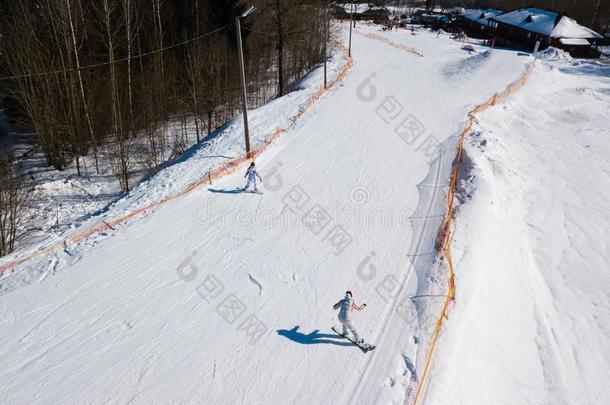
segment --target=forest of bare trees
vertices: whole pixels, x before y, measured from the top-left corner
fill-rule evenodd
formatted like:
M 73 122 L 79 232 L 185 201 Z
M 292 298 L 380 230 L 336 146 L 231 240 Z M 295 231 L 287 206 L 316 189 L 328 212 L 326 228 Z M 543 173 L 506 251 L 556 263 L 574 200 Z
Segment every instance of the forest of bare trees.
M 97 170 L 100 156 L 105 156 L 125 191 L 129 189 L 129 173 L 133 166 L 141 163 L 151 170 L 163 162 L 164 128 L 169 118 L 194 122 L 198 141 L 238 112 L 239 88 L 233 19 L 246 6 L 246 2 L 200 0 L 177 2 L 161 0 L 14 0 L 3 2 L 0 16 L 2 76 L 16 77 L 2 82 L 2 92 L 8 95 L 16 107 L 12 118 L 19 119 L 18 126 L 35 132 L 49 164 L 59 170 L 73 163 L 81 173 L 84 156 L 93 154 Z M 325 1 L 252 0 L 258 11 L 243 24 L 246 59 L 246 73 L 251 106 L 257 106 L 286 91 L 290 85 L 322 61 L 323 9 Z M 135 154 L 135 138 L 145 138 L 147 147 Z
M 48 165 L 58 170 L 75 167 L 78 175 L 87 176 L 100 172 L 100 168 L 111 168 L 122 190 L 130 190 L 130 174 L 135 170 L 151 172 L 189 146 L 183 133 L 181 142 L 167 137 L 168 122 L 181 121 L 181 129 L 193 131 L 198 142 L 240 112 L 235 17 L 251 5 L 256 6 L 256 12 L 242 21 L 242 29 L 249 108 L 257 107 L 289 90 L 291 85 L 323 61 L 323 44 L 325 21 L 325 0 L 196 0 L 175 2 L 167 0 L 7 0 L 0 3 L 0 92 L 5 97 L 5 105 L 14 128 L 35 134 Z M 12 249 L 9 242 L 0 255 Z M 4 178 L 14 171 L 3 171 Z

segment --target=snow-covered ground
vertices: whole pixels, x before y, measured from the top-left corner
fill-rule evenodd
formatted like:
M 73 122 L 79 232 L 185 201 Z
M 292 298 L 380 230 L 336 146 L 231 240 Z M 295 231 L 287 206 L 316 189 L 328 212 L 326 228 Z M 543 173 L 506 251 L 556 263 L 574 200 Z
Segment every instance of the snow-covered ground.
M 144 189 L 151 190 L 150 185 L 139 186 L 141 182 L 149 180 L 153 170 L 147 160 L 148 140 L 146 134 L 141 134 L 128 144 L 131 151 L 130 166 L 130 185 L 133 190 L 128 196 L 122 191 L 107 157 L 107 150 L 100 146 L 98 172 L 93 154 L 81 159 L 80 176 L 74 161 L 68 163 L 67 167 L 61 172 L 49 166 L 34 134 L 12 134 L 0 138 L 0 147 L 12 152 L 19 161 L 20 167 L 24 174 L 33 181 L 33 197 L 28 202 L 17 245 L 23 251 L 65 239 L 77 228 L 85 227 L 95 221 L 113 205 L 136 201 L 141 206 L 164 197 L 157 192 L 164 190 L 166 196 L 186 187 L 184 183 L 176 180 L 192 181 L 194 176 L 185 177 L 175 175 L 174 170 L 182 170 L 185 160 L 197 153 L 200 158 L 197 162 L 189 161 L 189 168 L 206 173 L 241 154 L 243 139 L 241 121 L 234 119 L 214 131 L 208 136 L 204 133 L 199 136 L 204 139 L 198 145 L 194 119 L 188 115 L 183 127 L 182 117 L 173 117 L 157 131 L 164 136 L 156 140 L 159 161 L 168 161 L 159 167 L 172 167 L 155 178 L 156 183 L 171 172 L 173 177 L 171 184 L 164 184 L 155 189 L 156 196 L 146 199 L 136 195 Z M 293 115 L 295 110 L 303 107 L 309 97 L 319 89 L 321 79 L 319 75 L 311 75 L 299 82 L 290 96 L 291 103 L 284 102 L 284 111 L 269 117 L 270 106 L 260 109 L 252 118 L 252 145 L 256 146 L 264 142 L 277 126 L 284 126 Z M 329 61 L 329 79 L 333 80 L 345 64 L 346 58 L 339 49 Z
M 472 168 L 463 185 L 463 204 L 458 212 L 454 247 L 458 270 L 457 281 L 458 296 L 440 343 L 427 400 L 434 404 L 610 404 L 610 390 L 607 383 L 610 372 L 610 211 L 607 200 L 610 193 L 610 66 L 594 61 L 578 61 L 549 50 L 538 65 L 526 87 L 506 102 L 481 114 L 473 134 L 466 141 L 467 164 Z
M 15 139 L 9 143 L 16 156 L 25 156 L 20 163 L 25 173 L 35 181 L 34 198 L 30 201 L 24 221 L 24 236 L 18 241 L 19 251 L 5 258 L 4 262 L 9 262 L 15 258 L 27 256 L 40 250 L 68 240 L 72 236 L 109 218 L 119 216 L 176 194 L 202 178 L 209 172 L 221 167 L 244 153 L 242 117 L 236 117 L 168 163 L 163 165 L 164 169 L 152 177 L 148 177 L 145 169 L 133 170 L 130 179 L 131 184 L 136 185 L 129 194 L 122 193 L 117 180 L 110 167 L 100 165 L 100 174 L 96 173 L 93 156 L 88 156 L 81 164 L 82 176 L 78 176 L 76 167 L 72 164 L 61 172 L 47 166 L 44 156 L 35 143 L 28 141 L 31 137 Z M 272 135 L 275 129 L 288 126 L 295 114 L 306 106 L 309 100 L 319 89 L 323 80 L 320 67 L 315 72 L 305 77 L 281 103 L 276 100 L 254 111 L 250 119 L 251 144 L 254 148 L 265 143 Z M 196 142 L 195 124 L 191 121 L 188 125 L 186 134 L 182 134 L 181 124 L 178 120 L 168 121 L 165 127 L 166 159 L 171 153 L 172 146 L 178 142 L 188 145 Z M 332 83 L 346 66 L 347 57 L 340 49 L 336 49 L 329 63 L 328 78 Z M 134 143 L 133 147 L 144 148 L 145 138 Z
M 432 263 L 435 257 L 421 247 L 420 238 L 434 236 L 434 226 L 421 235 L 413 222 L 441 217 L 449 173 L 434 163 L 440 142 L 450 146 L 462 129 L 468 111 L 522 75 L 532 58 L 521 53 L 475 47 L 469 54 L 450 38 L 423 31 L 384 32 L 362 23 L 353 38 L 354 65 L 346 78 L 322 97 L 293 127 L 291 122 L 320 85 L 322 72 L 318 70 L 296 91 L 251 113 L 251 128 L 261 144 L 278 127 L 290 128 L 256 160 L 263 179 L 263 194 L 243 194 L 237 189 L 244 184 L 241 171 L 150 209 L 146 214 L 71 245 L 10 268 L 0 279 L 0 390 L 2 403 L 56 403 L 373 404 L 410 402 L 421 377 L 423 335 L 417 315 L 401 314 L 398 304 L 412 301 L 423 283 L 446 286 L 446 278 L 423 280 L 409 266 L 415 256 Z M 525 208 L 536 205 L 535 193 L 517 198 L 533 180 L 519 179 L 508 162 L 533 166 L 523 176 L 535 177 L 535 160 L 520 159 L 492 143 L 510 121 L 511 108 L 534 112 L 549 103 L 559 118 L 560 100 L 536 95 L 552 90 L 554 74 L 593 82 L 598 67 L 578 67 L 586 76 L 553 70 L 545 65 L 529 95 L 485 113 L 477 128 L 487 140 L 484 153 L 469 145 L 468 157 L 496 162 L 476 177 L 474 194 L 458 212 L 455 248 L 465 249 L 458 263 L 458 297 L 435 357 L 426 401 L 442 403 L 444 392 L 450 392 L 452 402 L 473 403 L 469 394 L 493 395 L 483 362 L 495 360 L 489 373 L 508 367 L 511 372 L 505 387 L 538 370 L 551 373 L 529 381 L 541 392 L 538 403 L 559 398 L 551 383 L 578 372 L 561 366 L 586 363 L 557 357 L 549 343 L 563 314 L 548 311 L 550 297 L 561 296 L 571 316 L 559 332 L 587 322 L 586 344 L 599 343 L 602 335 L 591 325 L 605 318 L 579 317 L 589 301 L 605 311 L 604 293 L 581 298 L 582 291 L 603 284 L 602 275 L 590 280 L 570 271 L 584 250 L 564 251 L 563 278 L 556 281 L 556 296 L 542 272 L 501 272 L 487 284 L 489 256 L 504 254 L 503 269 L 537 260 L 558 260 L 550 250 L 520 258 L 519 254 L 534 246 L 517 230 Z M 238 117 L 211 145 L 197 147 L 106 210 L 62 235 L 59 240 L 108 218 L 114 218 L 180 193 L 216 166 L 241 153 L 241 122 Z M 363 337 L 379 346 L 366 355 L 333 334 L 330 327 L 337 323 L 332 306 L 348 288 L 368 307 L 355 315 L 355 323 Z M 527 317 L 516 312 L 529 301 L 536 303 L 534 346 L 544 355 L 532 358 L 527 325 L 511 330 L 482 315 L 493 315 L 494 298 L 512 293 L 505 283 L 518 283 L 512 298 L 504 302 L 512 320 Z M 588 173 L 580 155 L 608 162 L 592 129 L 587 150 L 570 146 L 570 152 L 540 162 L 564 158 L 573 163 L 559 166 L 566 186 L 557 185 L 557 197 L 566 194 L 574 165 L 581 164 L 579 173 Z M 492 330 L 531 359 L 544 359 L 525 371 L 508 357 L 486 355 L 485 348 L 500 347 L 480 333 Z M 602 227 L 591 242 L 581 231 L 573 242 L 599 253 L 607 248 Z M 492 206 L 486 201 L 484 173 L 500 177 Z M 505 403 L 523 403 L 523 390 L 506 388 Z M 453 384 L 453 369 L 470 368 L 463 382 Z M 604 273 L 603 261 L 592 261 L 582 271 Z M 506 230 L 487 220 L 500 208 Z M 468 319 L 470 304 L 482 312 L 480 324 Z M 586 203 L 600 204 L 601 192 L 595 197 L 591 187 Z M 29 250 L 0 260 L 0 266 L 33 251 Z M 588 101 L 607 93 L 584 89 Z M 572 282 L 579 284 L 573 295 L 561 295 Z M 567 117 L 579 117 L 589 109 L 582 105 Z M 346 62 L 338 58 L 332 68 L 335 76 Z M 539 235 L 538 243 L 562 235 L 553 231 L 550 236 Z M 482 250 L 495 236 L 502 244 Z M 420 49 L 424 58 L 407 51 L 405 47 Z M 590 373 L 596 363 L 588 363 L 581 369 Z M 554 139 L 554 149 L 563 148 L 562 140 Z M 423 195 L 430 197 L 430 204 L 422 208 Z M 453 149 L 442 154 L 452 162 Z M 372 32 L 388 41 L 365 36 Z
M 22 134 L 12 133 L 0 138 L 0 147 L 11 153 L 16 157 L 21 170 L 33 183 L 32 197 L 28 202 L 17 243 L 18 248 L 26 248 L 59 238 L 67 231 L 79 226 L 93 214 L 102 210 L 124 195 L 112 168 L 108 163 L 107 151 L 104 147 L 100 147 L 98 170 L 96 170 L 93 152 L 80 160 L 80 176 L 74 161 L 69 162 L 64 170 L 59 171 L 49 166 L 35 134 Z M 164 138 L 157 139 L 159 156 L 164 156 L 162 160 L 168 160 L 176 153 L 196 143 L 196 132 L 194 122 L 189 118 L 184 132 L 178 119 L 169 120 L 159 132 L 164 134 Z M 130 141 L 131 159 L 130 186 L 136 185 L 151 174 L 145 162 L 148 141 L 144 134 Z

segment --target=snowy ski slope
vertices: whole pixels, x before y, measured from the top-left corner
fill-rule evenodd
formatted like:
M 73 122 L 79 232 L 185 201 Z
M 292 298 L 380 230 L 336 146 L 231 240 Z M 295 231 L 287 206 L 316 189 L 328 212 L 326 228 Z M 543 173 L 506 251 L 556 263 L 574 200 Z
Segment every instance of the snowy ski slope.
M 454 244 L 455 257 L 461 272 L 457 280 L 458 298 L 440 342 L 427 399 L 432 404 L 480 403 L 495 404 L 610 404 L 610 390 L 607 382 L 610 375 L 610 267 L 607 260 L 610 255 L 610 212 L 607 201 L 610 191 L 610 130 L 608 116 L 610 109 L 610 66 L 602 62 L 575 60 L 549 50 L 542 53 L 541 60 L 526 86 L 500 107 L 483 112 L 466 144 L 466 160 L 473 164 L 463 188 L 466 204 L 459 210 Z
M 417 288 L 409 268 L 413 231 L 409 219 L 419 203 L 418 185 L 430 174 L 431 145 L 458 134 L 469 110 L 523 74 L 531 58 L 511 51 L 478 49 L 472 56 L 447 37 L 420 31 L 415 37 L 404 31 L 383 33 L 362 24 L 353 38 L 354 65 L 346 79 L 328 93 L 290 130 L 257 159 L 257 168 L 265 180 L 262 195 L 235 192 L 244 183 L 241 171 L 154 209 L 146 215 L 73 246 L 20 265 L 1 277 L 0 321 L 0 402 L 8 404 L 100 403 L 299 404 L 351 404 L 402 403 L 416 382 L 417 324 L 396 315 L 397 290 L 384 288 L 386 279 L 403 286 L 398 297 L 409 298 Z M 118 215 L 180 189 L 206 175 L 202 161 L 215 158 L 203 147 L 153 178 L 102 215 Z M 330 327 L 337 322 L 332 306 L 348 288 L 354 291 L 355 301 L 368 303 L 366 310 L 355 315 L 355 324 L 364 338 L 378 345 L 375 351 L 366 355 L 333 335 Z M 252 113 L 253 122 L 274 121 L 298 109 L 303 103 L 297 91 Z M 372 33 L 420 50 L 424 58 L 363 34 Z M 401 136 L 394 130 L 404 120 L 416 132 Z M 321 69 L 304 82 L 304 88 L 320 81 Z M 433 186 L 441 188 L 449 173 L 439 173 Z M 240 128 L 237 119 L 228 131 L 238 139 Z

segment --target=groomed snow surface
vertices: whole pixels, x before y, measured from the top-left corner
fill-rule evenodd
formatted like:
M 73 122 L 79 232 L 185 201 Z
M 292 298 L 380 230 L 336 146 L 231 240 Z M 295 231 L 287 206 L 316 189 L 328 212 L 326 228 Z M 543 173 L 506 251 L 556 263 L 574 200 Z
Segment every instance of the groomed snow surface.
M 433 187 L 443 199 L 448 173 L 438 173 L 435 183 L 421 183 L 431 177 L 434 146 L 459 134 L 468 111 L 522 75 L 532 58 L 516 52 L 475 47 L 475 56 L 465 52 L 456 41 L 427 32 L 378 32 L 377 27 L 358 24 L 360 34 L 374 32 L 393 42 L 422 50 L 424 58 L 363 35 L 353 36 L 354 66 L 345 80 L 326 94 L 303 118 L 256 160 L 263 179 L 262 194 L 242 194 L 243 173 L 237 173 L 151 210 L 148 214 L 71 247 L 24 263 L 0 277 L 0 403 L 13 404 L 99 403 L 278 404 L 399 404 L 412 399 L 421 371 L 416 369 L 420 331 L 417 318 L 400 316 L 395 303 L 411 299 L 418 287 L 410 263 L 415 238 L 412 214 L 420 211 L 420 189 Z M 609 93 L 605 70 L 593 64 L 576 65 L 560 60 L 541 63 L 532 82 L 512 101 L 484 113 L 467 148 L 474 178 L 464 184 L 454 243 L 458 270 L 458 296 L 441 337 L 430 377 L 425 403 L 603 403 L 609 394 L 602 384 L 608 375 L 608 217 L 603 198 L 608 194 L 607 106 Z M 90 221 L 116 216 L 175 193 L 202 178 L 212 163 L 222 162 L 223 142 L 230 144 L 232 156 L 239 155 L 240 120 L 234 120 L 225 136 L 196 149 Z M 298 90 L 252 113 L 253 135 L 263 142 L 275 127 L 287 125 L 319 85 L 322 72 L 317 69 Z M 332 306 L 348 288 L 367 308 L 353 317 L 362 337 L 379 346 L 368 355 L 334 335 L 330 328 L 337 323 Z M 423 281 L 445 285 L 445 279 Z M 346 60 L 338 59 L 335 74 Z

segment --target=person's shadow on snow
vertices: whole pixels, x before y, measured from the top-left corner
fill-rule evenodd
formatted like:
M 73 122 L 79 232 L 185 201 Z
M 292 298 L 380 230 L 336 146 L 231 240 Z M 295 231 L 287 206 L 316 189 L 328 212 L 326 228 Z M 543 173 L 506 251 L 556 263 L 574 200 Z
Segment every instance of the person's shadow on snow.
M 297 330 L 301 327 L 298 325 L 289 330 L 281 329 L 276 330 L 277 334 L 285 337 L 297 343 L 308 345 L 311 344 L 329 344 L 341 346 L 352 346 L 352 343 L 344 341 L 342 337 L 336 334 L 329 334 L 319 333 L 319 330 L 315 330 L 308 334 L 301 333 Z
M 245 192 L 245 190 L 241 188 L 231 189 L 213 189 L 209 188 L 208 191 L 213 193 L 226 194 L 240 194 Z

